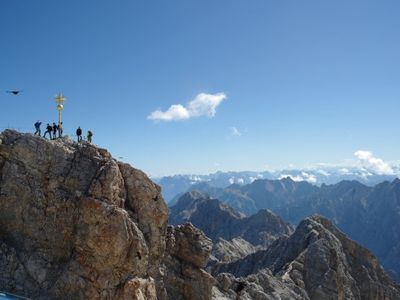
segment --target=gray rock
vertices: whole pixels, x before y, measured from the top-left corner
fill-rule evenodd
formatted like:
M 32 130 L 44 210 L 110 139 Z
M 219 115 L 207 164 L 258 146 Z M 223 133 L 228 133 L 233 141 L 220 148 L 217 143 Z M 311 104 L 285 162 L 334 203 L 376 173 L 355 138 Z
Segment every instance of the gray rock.
M 386 181 L 371 187 L 354 180 L 345 180 L 333 185 L 322 184 L 318 187 L 306 182 L 296 182 L 287 177 L 280 180 L 258 180 L 246 185 L 232 185 L 226 188 L 214 188 L 205 183 L 190 186 L 217 199 L 238 211 L 251 215 L 262 209 L 270 209 L 286 221 L 296 225 L 305 217 L 315 214 L 323 215 L 331 220 L 351 238 L 369 249 L 377 256 L 388 273 L 396 280 L 400 281 L 400 237 L 398 233 L 400 229 L 400 179 L 395 179 L 391 182 Z
M 260 245 L 264 247 L 269 245 L 280 236 L 289 235 L 293 232 L 293 227 L 285 222 L 279 217 L 267 210 L 261 210 L 257 213 L 251 216 L 247 217 L 237 212 L 232 208 L 216 199 L 212 199 L 205 195 L 196 191 L 192 191 L 183 195 L 178 201 L 176 205 L 171 208 L 170 220 L 170 224 L 181 224 L 186 222 L 190 222 L 203 231 L 216 244 L 221 237 L 225 240 L 231 240 L 235 238 L 240 237 L 254 245 Z
M 0 134 L 0 233 L 0 289 L 36 299 L 175 299 L 176 295 L 184 295 L 185 291 L 177 289 L 173 295 L 167 294 L 171 290 L 163 284 L 169 281 L 168 274 L 163 273 L 165 257 L 172 257 L 165 250 L 166 244 L 168 209 L 160 193 L 160 188 L 142 172 L 122 163 L 115 161 L 107 151 L 85 142 L 77 144 L 66 138 L 50 141 L 37 136 L 7 130 Z M 191 286 L 193 294 L 204 293 L 204 300 L 211 296 L 211 288 L 205 289 L 213 282 L 212 277 L 200 268 L 206 263 L 211 250 L 208 240 L 200 239 L 198 230 L 172 229 L 177 244 L 174 254 L 176 258 L 171 264 L 171 268 L 185 270 L 185 275 L 180 279 L 183 286 Z
M 254 246 L 242 238 L 238 237 L 231 240 L 232 241 L 227 241 L 221 238 L 218 241 L 213 248 L 212 254 L 214 258 L 218 261 L 225 263 L 232 262 L 248 255 L 256 252 L 263 248 L 259 246 Z
M 257 274 L 250 275 L 244 278 L 237 278 L 228 273 L 221 273 L 216 278 L 217 284 L 213 291 L 213 295 L 214 299 L 238 299 L 243 300 L 248 299 L 271 300 L 308 300 L 309 298 L 305 290 L 296 286 L 294 283 L 283 282 L 279 277 L 274 277 L 268 269 L 260 270 Z
M 207 300 L 211 299 L 212 293 L 212 288 L 215 282 L 213 277 L 198 267 L 204 267 L 207 263 L 211 252 L 212 244 L 211 240 L 206 237 L 199 229 L 188 223 L 189 224 L 181 225 L 174 227 L 169 225 L 167 233 L 167 253 L 164 258 L 165 274 L 164 279 L 165 286 L 170 299 L 178 300 L 182 299 L 201 300 Z
M 400 299 L 400 287 L 391 280 L 374 256 L 366 249 L 349 239 L 328 220 L 318 215 L 301 222 L 293 235 L 288 238 L 284 237 L 273 243 L 268 249 L 257 252 L 233 263 L 215 266 L 214 273 L 229 272 L 237 276 L 247 276 L 255 274 L 268 267 L 273 274 L 283 282 L 291 286 L 296 285 L 300 290 L 305 290 L 310 299 Z

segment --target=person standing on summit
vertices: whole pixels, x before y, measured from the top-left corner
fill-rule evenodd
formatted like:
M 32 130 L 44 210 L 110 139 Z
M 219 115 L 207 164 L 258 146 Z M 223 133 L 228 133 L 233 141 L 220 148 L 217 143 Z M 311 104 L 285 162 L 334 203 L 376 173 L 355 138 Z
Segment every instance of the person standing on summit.
M 89 130 L 87 133 L 87 141 L 90 143 L 92 143 L 92 139 L 93 135 L 92 131 Z
M 76 131 L 77 138 L 78 142 L 82 141 L 82 129 L 80 127 L 80 125 Z
M 54 123 L 56 122 L 53 122 L 53 127 L 52 125 L 53 131 L 53 139 L 56 139 L 57 137 L 58 126 Z
M 49 134 L 49 138 L 52 139 L 52 132 L 53 128 L 48 122 L 46 129 L 46 130 L 43 137 L 46 137 L 47 133 Z
M 33 125 L 35 126 L 35 130 L 36 130 L 34 134 L 34 135 L 38 135 L 41 136 L 41 131 L 40 127 L 42 123 L 43 122 L 38 121 Z
M 58 132 L 59 138 L 61 138 L 63 134 L 63 122 L 60 122 L 58 126 Z

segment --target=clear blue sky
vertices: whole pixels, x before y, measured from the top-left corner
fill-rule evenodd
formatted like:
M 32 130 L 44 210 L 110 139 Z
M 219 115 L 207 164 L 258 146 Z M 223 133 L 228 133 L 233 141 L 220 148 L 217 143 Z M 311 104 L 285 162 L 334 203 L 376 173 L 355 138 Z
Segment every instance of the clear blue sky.
M 301 166 L 323 162 L 338 162 L 352 157 L 354 152 L 361 149 L 371 151 L 386 160 L 398 160 L 400 142 L 400 0 L 380 0 L 290 1 L 264 0 L 260 1 L 204 0 L 115 1 L 95 0 L 74 1 L 60 0 L 0 0 L 0 127 L 12 126 L 30 132 L 36 120 L 56 122 L 57 114 L 53 97 L 61 90 L 66 96 L 64 120 L 66 133 L 73 133 L 77 126 L 94 131 L 94 142 L 151 175 L 182 173 L 205 173 L 217 170 L 264 170 L 266 165 L 277 169 L 292 164 Z M 216 109 L 214 117 L 201 116 L 180 121 L 156 122 L 147 118 L 155 109 L 165 111 L 173 104 L 186 104 L 201 93 L 225 93 L 227 97 Z M 13 88 L 24 90 L 20 96 L 13 96 L 4 92 Z M 232 127 L 236 127 L 242 136 L 232 135 Z

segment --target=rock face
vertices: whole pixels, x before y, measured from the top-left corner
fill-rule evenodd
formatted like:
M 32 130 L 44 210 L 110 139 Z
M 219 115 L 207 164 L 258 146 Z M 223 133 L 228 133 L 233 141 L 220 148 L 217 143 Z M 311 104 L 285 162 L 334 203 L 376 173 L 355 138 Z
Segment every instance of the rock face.
M 266 295 L 258 299 L 276 299 L 268 296 L 271 292 L 271 286 L 266 286 L 257 278 L 274 276 L 273 284 L 281 289 L 283 284 L 286 288 L 286 294 L 295 293 L 301 299 L 400 299 L 400 287 L 393 282 L 383 269 L 375 257 L 367 250 L 349 239 L 328 220 L 318 215 L 301 222 L 292 236 L 281 238 L 275 242 L 266 250 L 261 251 L 229 264 L 221 264 L 214 267 L 214 274 L 228 272 L 240 277 L 247 277 L 240 279 L 231 277 L 227 279 L 221 274 L 217 277 L 218 281 L 219 293 L 226 295 L 234 294 L 240 298 L 242 294 L 257 293 Z M 239 293 L 237 286 L 238 282 L 242 282 Z
M 253 245 L 258 245 L 266 247 L 279 237 L 285 235 L 290 235 L 293 231 L 293 227 L 285 222 L 279 217 L 267 210 L 261 210 L 252 216 L 246 217 L 225 204 L 216 199 L 212 199 L 206 195 L 195 191 L 184 194 L 180 199 L 175 206 L 171 207 L 170 224 L 181 224 L 186 222 L 190 222 L 200 229 L 210 238 L 216 243 L 222 238 L 229 241 L 235 238 L 240 237 Z
M 260 300 L 308 300 L 310 299 L 304 289 L 298 287 L 294 284 L 289 282 L 284 282 L 279 278 L 272 275 L 271 271 L 267 269 L 263 269 L 255 274 L 250 275 L 244 278 L 237 278 L 233 275 L 228 273 L 221 273 L 216 277 L 217 283 L 213 290 L 213 298 L 217 300 L 227 299 L 238 300 L 251 300 L 255 299 Z
M 167 233 L 167 250 L 168 254 L 165 257 L 165 268 L 166 278 L 165 283 L 170 299 L 174 299 L 178 300 L 182 299 L 203 300 L 210 299 L 211 291 L 215 281 L 213 277 L 208 273 L 201 269 L 206 266 L 212 249 L 212 242 L 201 231 L 190 224 L 186 224 L 174 227 L 169 225 Z
M 400 232 L 400 180 L 396 179 L 391 182 L 383 182 L 371 188 L 356 181 L 342 181 L 333 185 L 323 185 L 319 188 L 306 182 L 296 182 L 287 177 L 281 180 L 257 180 L 247 185 L 232 185 L 224 189 L 211 187 L 205 183 L 198 184 L 191 187 L 218 199 L 232 207 L 237 211 L 249 214 L 255 213 L 260 209 L 269 209 L 280 216 L 286 221 L 296 224 L 309 215 L 318 214 L 323 215 L 331 220 L 350 237 L 369 249 L 379 258 L 385 268 L 395 279 L 400 280 Z
M 213 255 L 212 259 L 218 261 L 225 263 L 234 261 L 256 252 L 262 249 L 262 247 L 253 245 L 242 238 L 238 237 L 233 239 L 229 241 L 220 238 L 217 243 L 214 244 L 213 251 Z
M 184 295 L 188 289 L 194 294 L 200 286 L 205 299 L 211 298 L 211 281 L 200 269 L 205 263 L 210 245 L 187 228 L 170 228 L 167 233 L 168 209 L 160 194 L 160 188 L 142 172 L 113 159 L 107 151 L 86 143 L 76 144 L 67 138 L 51 141 L 39 137 L 8 130 L 0 134 L 0 275 L 0 289 L 36 299 L 157 299 L 177 299 L 175 295 Z M 172 280 L 163 271 L 166 260 L 171 268 L 179 269 L 182 261 L 187 274 L 181 281 L 183 290 L 178 287 L 172 295 L 168 295 L 170 288 L 164 283 Z M 188 258 L 186 246 L 201 252 L 197 256 Z M 169 252 L 165 251 L 165 243 L 169 244 Z M 192 282 L 185 283 L 188 277 Z

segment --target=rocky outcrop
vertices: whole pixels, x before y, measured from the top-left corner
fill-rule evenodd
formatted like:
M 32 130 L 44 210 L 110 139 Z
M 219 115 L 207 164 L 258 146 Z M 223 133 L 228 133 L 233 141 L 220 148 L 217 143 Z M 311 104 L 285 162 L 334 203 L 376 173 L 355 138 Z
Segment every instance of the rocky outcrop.
M 214 282 L 214 278 L 208 273 L 201 269 L 205 267 L 208 261 L 212 247 L 212 242 L 198 229 L 191 224 L 187 224 L 174 227 L 169 225 L 167 233 L 167 254 L 164 261 L 165 267 L 164 271 L 166 275 L 165 284 L 169 297 L 178 300 L 182 299 L 201 300 L 206 300 L 211 299 L 211 293 Z
M 217 283 L 213 290 L 213 298 L 216 300 L 230 299 L 235 300 L 251 300 L 255 299 L 260 300 L 310 300 L 304 289 L 300 288 L 294 284 L 289 282 L 284 282 L 279 278 L 273 275 L 270 270 L 264 269 L 256 273 L 243 278 L 237 278 L 233 275 L 228 273 L 221 273 L 216 277 Z
M 263 248 L 259 246 L 254 246 L 242 238 L 238 237 L 233 239 L 230 241 L 225 240 L 221 238 L 214 245 L 212 253 L 213 255 L 213 259 L 220 262 L 225 263 L 232 262 L 244 257 L 248 255 L 256 252 Z
M 293 291 L 293 285 L 297 287 L 297 294 L 305 299 L 400 299 L 400 287 L 391 280 L 374 256 L 366 249 L 349 239 L 328 220 L 318 215 L 301 222 L 292 236 L 280 238 L 267 249 L 248 256 L 233 263 L 222 265 L 217 265 L 214 269 L 215 274 L 226 272 L 232 273 L 236 276 L 247 276 L 258 273 L 267 267 L 279 282 L 283 282 Z M 228 285 L 222 290 L 232 293 L 235 289 L 235 285 Z M 262 292 L 266 292 L 265 287 Z
M 175 206 L 171 207 L 170 224 L 181 224 L 186 222 L 190 222 L 203 231 L 216 244 L 220 237 L 228 241 L 238 237 L 242 238 L 253 245 L 259 245 L 265 247 L 269 245 L 280 236 L 289 235 L 293 232 L 293 227 L 285 222 L 279 217 L 267 210 L 261 210 L 257 213 L 248 217 L 236 211 L 232 208 L 216 199 L 212 199 L 208 196 L 196 191 L 192 191 L 185 194 L 180 198 Z
M 160 194 L 160 188 L 142 172 L 127 165 L 114 160 L 108 152 L 85 142 L 77 144 L 66 138 L 50 141 L 37 136 L 7 130 L 0 134 L 0 275 L 0 289 L 36 299 L 157 299 L 177 299 L 175 295 L 184 295 L 190 286 L 195 294 L 197 288 L 202 288 L 201 293 L 208 293 L 205 288 L 211 281 L 201 268 L 205 263 L 208 250 L 200 253 L 195 260 L 185 257 L 185 246 L 194 251 L 203 249 L 197 235 L 179 228 L 167 230 L 168 209 Z M 177 269 L 181 267 L 189 273 L 181 280 L 183 291 L 178 287 L 171 296 L 165 282 L 170 282 L 172 272 L 163 272 L 165 261 L 169 261 L 169 267 Z M 170 252 L 165 252 L 167 241 Z M 189 277 L 192 283 L 185 283 Z

